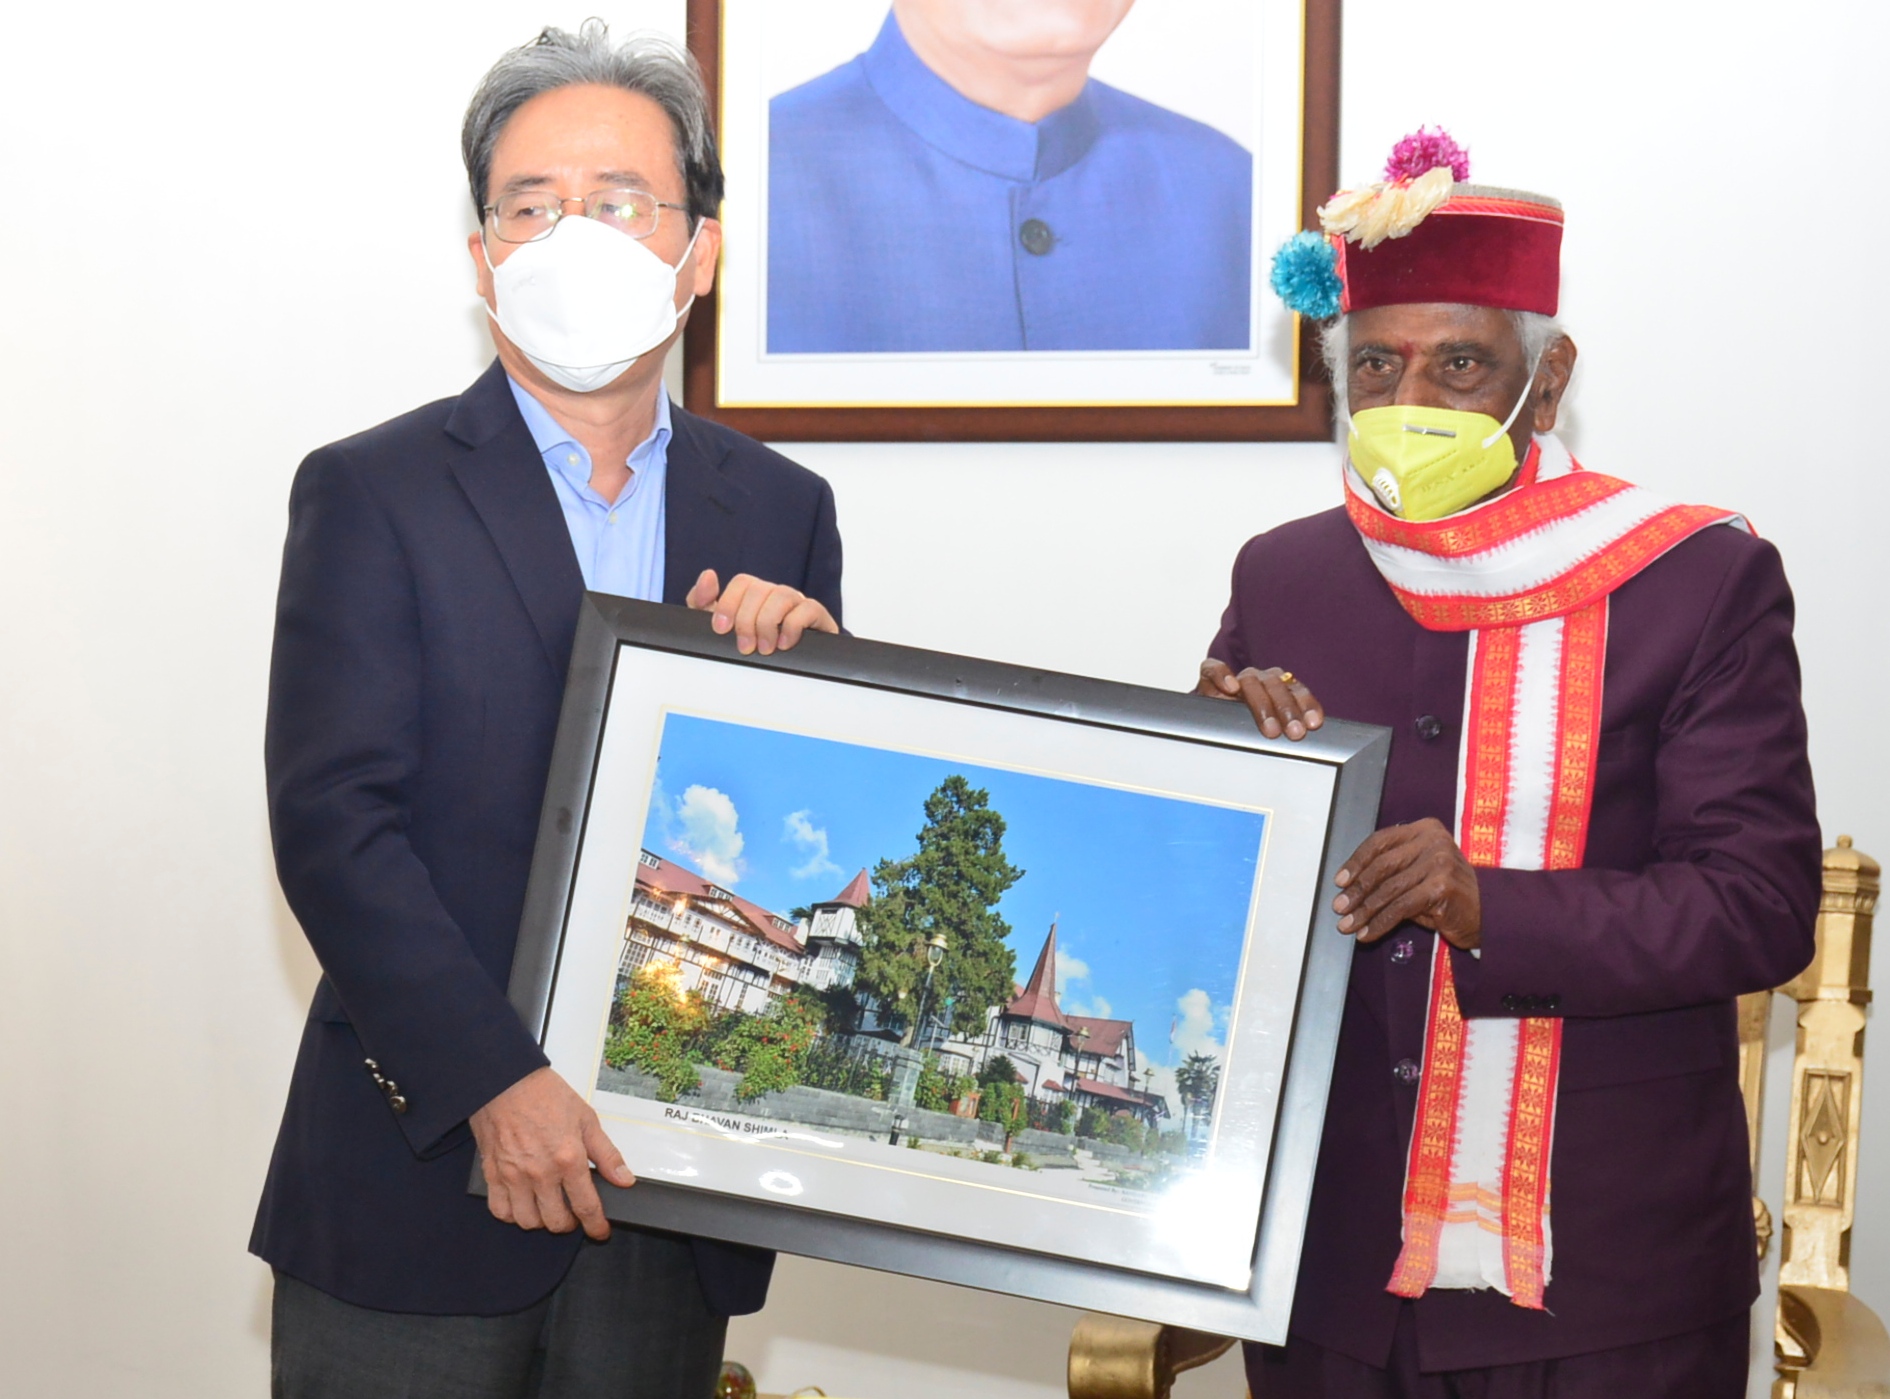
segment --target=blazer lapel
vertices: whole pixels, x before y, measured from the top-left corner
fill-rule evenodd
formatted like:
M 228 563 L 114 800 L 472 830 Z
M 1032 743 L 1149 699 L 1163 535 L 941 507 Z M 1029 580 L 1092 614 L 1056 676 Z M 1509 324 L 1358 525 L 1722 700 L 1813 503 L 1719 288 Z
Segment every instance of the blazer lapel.
M 491 537 L 537 631 L 556 680 L 561 684 L 566 676 L 584 583 L 559 502 L 536 446 L 517 409 L 501 365 L 496 362 L 461 396 L 446 424 L 446 431 L 472 450 L 453 464 L 454 474 Z
M 742 527 L 747 490 L 726 471 L 729 447 L 700 419 L 671 404 L 672 435 L 668 450 L 665 513 L 665 576 L 663 601 L 680 606 L 703 569 L 714 568 L 724 588 L 736 570 L 734 563 L 743 556 Z

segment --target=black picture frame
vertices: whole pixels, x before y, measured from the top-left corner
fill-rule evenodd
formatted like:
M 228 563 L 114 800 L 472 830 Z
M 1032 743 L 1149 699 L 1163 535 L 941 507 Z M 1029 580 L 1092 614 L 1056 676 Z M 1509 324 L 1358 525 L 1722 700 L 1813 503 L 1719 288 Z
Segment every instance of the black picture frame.
M 845 703 L 871 706 L 883 695 L 916 696 L 1053 725 L 1094 726 L 1330 768 L 1330 809 L 1313 814 L 1325 829 L 1318 888 L 1328 890 L 1340 864 L 1375 826 L 1390 736 L 1387 729 L 1335 720 L 1296 744 L 1262 737 L 1243 706 L 1130 685 L 840 636 L 809 634 L 791 651 L 742 657 L 731 637 L 713 633 L 707 614 L 592 593 L 581 610 L 508 995 L 524 1023 L 542 1041 L 559 1011 L 559 977 L 591 810 L 599 795 L 599 761 L 613 689 L 642 654 L 665 653 L 719 665 L 762 669 L 844 687 Z M 1313 897 L 1300 984 L 1287 999 L 1294 1017 L 1277 1107 L 1250 1287 L 1239 1291 L 812 1210 L 789 1201 L 738 1198 L 646 1177 L 629 1190 L 598 1182 L 607 1214 L 616 1220 L 1266 1342 L 1285 1339 L 1351 953 L 1326 897 Z M 470 1188 L 483 1194 L 483 1175 L 475 1165 Z

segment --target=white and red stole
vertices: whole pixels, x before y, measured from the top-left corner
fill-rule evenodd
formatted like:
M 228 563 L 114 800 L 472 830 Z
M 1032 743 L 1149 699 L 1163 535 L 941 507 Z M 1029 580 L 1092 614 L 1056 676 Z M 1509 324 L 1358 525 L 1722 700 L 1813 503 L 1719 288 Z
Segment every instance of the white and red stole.
M 1583 863 L 1600 721 L 1610 593 L 1686 537 L 1717 522 L 1748 528 L 1740 516 L 1714 508 L 1670 505 L 1638 487 L 1582 469 L 1555 438 L 1537 438 L 1515 489 L 1483 505 L 1434 522 L 1408 523 L 1385 512 L 1348 462 L 1345 472 L 1348 512 L 1378 570 L 1406 611 L 1427 630 L 1470 632 L 1455 828 L 1459 845 L 1472 866 L 1528 870 L 1575 869 Z M 1437 939 L 1431 967 L 1426 1039 L 1403 1198 L 1403 1245 L 1387 1290 L 1409 1298 L 1433 1288 L 1499 1288 L 1519 1306 L 1541 1309 L 1552 1262 L 1549 1176 L 1561 1038 L 1559 1018 L 1465 1018 L 1460 1014 L 1447 947 Z

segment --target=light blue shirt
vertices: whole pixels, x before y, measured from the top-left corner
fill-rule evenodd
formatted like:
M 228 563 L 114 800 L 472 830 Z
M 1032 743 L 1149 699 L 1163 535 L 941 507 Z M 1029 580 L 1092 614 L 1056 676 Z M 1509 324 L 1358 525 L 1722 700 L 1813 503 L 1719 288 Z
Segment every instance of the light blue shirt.
M 567 432 L 536 399 L 508 377 L 508 383 L 530 433 L 543 458 L 559 500 L 586 587 L 593 591 L 657 602 L 662 600 L 665 573 L 667 448 L 672 434 L 669 401 L 666 392 L 658 392 L 653 432 L 626 459 L 631 477 L 614 503 L 607 500 L 590 486 L 593 463 L 588 451 Z

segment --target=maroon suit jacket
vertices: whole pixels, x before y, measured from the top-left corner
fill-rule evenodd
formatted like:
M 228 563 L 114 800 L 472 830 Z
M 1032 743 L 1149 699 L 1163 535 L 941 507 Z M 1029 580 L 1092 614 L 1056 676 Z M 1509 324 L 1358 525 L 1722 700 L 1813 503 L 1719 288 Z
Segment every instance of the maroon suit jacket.
M 1544 1312 L 1518 1308 L 1497 1291 L 1434 1290 L 1413 1305 L 1425 1370 L 1510 1364 L 1636 1344 L 1708 1325 L 1749 1308 L 1757 1291 L 1746 1130 L 1736 1074 L 1735 996 L 1784 982 L 1809 962 L 1822 862 L 1792 634 L 1792 599 L 1775 549 L 1733 528 L 1713 526 L 1689 538 L 1612 594 L 1593 814 L 1583 868 L 1556 872 L 1481 870 L 1482 954 L 1451 953 L 1462 1010 L 1469 1017 L 1555 1012 L 1566 1019 L 1552 1166 L 1553 1271 Z M 1232 666 L 1291 667 L 1334 715 L 1393 728 L 1380 825 L 1434 817 L 1453 828 L 1468 634 L 1424 631 L 1396 603 L 1341 509 L 1286 524 L 1247 543 L 1234 568 L 1231 600 L 1210 653 Z M 1418 1091 L 1396 1069 L 1421 1059 L 1433 935 L 1409 923 L 1355 954 L 1292 1322 L 1294 1334 L 1372 1365 L 1385 1366 L 1401 1300 L 1385 1290 L 1400 1244 L 1400 1191 Z

